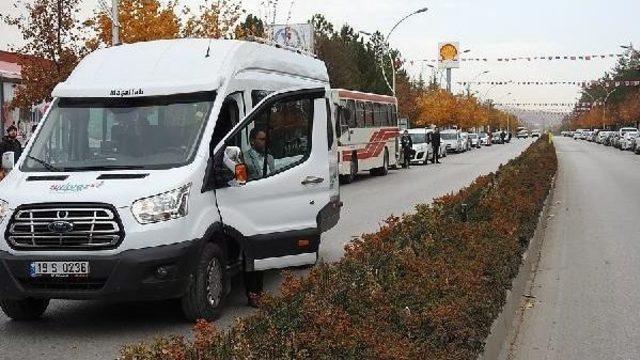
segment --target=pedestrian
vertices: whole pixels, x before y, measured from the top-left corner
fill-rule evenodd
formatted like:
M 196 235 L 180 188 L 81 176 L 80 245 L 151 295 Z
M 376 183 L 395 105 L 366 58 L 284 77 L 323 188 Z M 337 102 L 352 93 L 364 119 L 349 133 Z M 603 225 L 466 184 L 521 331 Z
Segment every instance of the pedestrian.
M 409 168 L 410 166 L 411 157 L 413 149 L 412 146 L 412 140 L 407 130 L 405 130 L 401 138 L 401 145 L 403 152 L 403 168 Z
M 439 158 L 439 153 L 441 142 L 441 137 L 439 129 L 436 125 L 434 129 L 434 130 L 431 134 L 430 143 L 431 141 L 432 149 L 432 163 L 437 163 L 438 164 L 440 163 Z
M 506 134 L 504 130 L 503 129 L 500 133 L 500 141 L 503 145 L 505 142 L 505 138 Z
M 21 143 L 17 139 L 17 126 L 11 125 L 7 130 L 7 135 L 3 137 L 2 141 L 0 144 L 0 155 L 3 155 L 7 152 L 14 152 L 14 162 L 16 162 L 20 157 L 22 153 L 22 147 Z

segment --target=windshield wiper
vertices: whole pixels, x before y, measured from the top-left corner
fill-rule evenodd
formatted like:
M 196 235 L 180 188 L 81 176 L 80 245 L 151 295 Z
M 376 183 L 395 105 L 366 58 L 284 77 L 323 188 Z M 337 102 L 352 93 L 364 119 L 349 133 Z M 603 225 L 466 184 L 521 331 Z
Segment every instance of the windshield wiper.
M 34 157 L 30 155 L 26 155 L 27 157 L 28 158 L 32 160 L 37 162 L 43 166 L 48 170 L 54 172 L 61 172 L 65 170 L 63 168 L 59 168 L 41 159 Z

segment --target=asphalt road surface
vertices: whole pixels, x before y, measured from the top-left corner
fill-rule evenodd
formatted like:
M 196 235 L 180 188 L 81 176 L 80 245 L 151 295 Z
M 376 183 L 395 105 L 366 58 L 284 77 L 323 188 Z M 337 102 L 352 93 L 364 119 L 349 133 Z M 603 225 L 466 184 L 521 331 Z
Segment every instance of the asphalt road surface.
M 559 158 L 559 166 L 552 217 L 548 225 L 532 290 L 533 297 L 525 308 L 524 319 L 518 329 L 517 337 L 508 358 L 520 360 L 636 359 L 640 357 L 640 156 L 592 143 L 565 138 L 554 138 Z
M 43 319 L 36 322 L 13 322 L 0 313 L 0 359 L 115 359 L 123 343 L 133 343 L 152 339 L 158 335 L 179 334 L 189 335 L 191 326 L 183 321 L 178 302 L 117 304 L 95 301 L 52 301 Z M 462 154 L 447 156 L 440 165 L 413 166 L 408 170 L 391 171 L 389 175 L 384 177 L 361 176 L 355 183 L 343 186 L 341 192 L 345 204 L 339 224 L 323 236 L 320 254 L 323 261 L 334 261 L 342 257 L 344 245 L 354 236 L 378 230 L 380 222 L 392 215 L 398 215 L 412 211 L 415 204 L 429 202 L 434 198 L 459 189 L 469 184 L 478 176 L 496 170 L 499 165 L 520 154 L 533 141 L 514 139 L 511 144 L 492 146 Z M 246 300 L 240 279 L 234 279 L 234 289 L 227 301 L 223 316 L 217 323 L 221 327 L 229 327 L 236 317 L 249 314 L 254 310 L 246 306 Z M 281 279 L 279 271 L 270 271 L 265 278 L 265 287 L 271 291 L 276 291 Z M 305 271 L 296 271 L 302 275 Z

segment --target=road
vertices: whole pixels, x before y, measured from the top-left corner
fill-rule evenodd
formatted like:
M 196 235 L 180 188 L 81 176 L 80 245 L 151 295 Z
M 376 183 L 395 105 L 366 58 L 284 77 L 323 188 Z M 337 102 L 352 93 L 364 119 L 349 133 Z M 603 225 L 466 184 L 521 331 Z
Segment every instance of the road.
M 10 321 L 0 314 L 0 359 L 115 359 L 122 343 L 133 343 L 151 339 L 157 335 L 180 334 L 189 335 L 190 325 L 184 322 L 177 301 L 154 303 L 116 304 L 101 302 L 53 301 L 41 322 L 19 323 Z M 429 202 L 434 198 L 459 189 L 469 184 L 478 176 L 496 170 L 499 165 L 520 154 L 532 141 L 514 139 L 511 144 L 494 146 L 445 158 L 441 165 L 415 166 L 408 170 L 393 171 L 386 177 L 361 176 L 355 183 L 342 187 L 341 194 L 345 204 L 340 222 L 335 228 L 323 235 L 320 257 L 325 261 L 334 261 L 342 257 L 344 245 L 354 236 L 378 230 L 380 222 L 392 214 L 399 215 L 413 210 L 415 204 Z M 222 328 L 230 326 L 236 317 L 248 314 L 255 310 L 247 307 L 240 279 L 235 279 L 233 292 L 228 299 L 223 316 L 217 323 Z M 266 288 L 275 292 L 281 280 L 278 270 L 266 274 Z
M 640 156 L 596 144 L 565 138 L 554 138 L 559 158 L 559 168 L 555 193 L 555 203 L 542 247 L 540 263 L 532 287 L 532 299 L 525 311 L 516 339 L 508 358 L 520 360 L 538 360 L 639 359 L 640 352 L 640 258 Z

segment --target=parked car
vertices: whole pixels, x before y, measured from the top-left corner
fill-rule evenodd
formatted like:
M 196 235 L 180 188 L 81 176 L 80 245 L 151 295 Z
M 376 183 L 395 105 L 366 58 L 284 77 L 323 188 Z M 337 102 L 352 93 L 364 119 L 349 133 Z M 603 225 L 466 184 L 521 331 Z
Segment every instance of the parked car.
M 539 138 L 541 135 L 541 131 L 536 129 L 532 131 L 531 136 L 533 138 Z
M 479 135 L 479 141 L 480 145 L 489 146 L 493 145 L 492 144 L 489 134 L 485 132 L 481 132 Z
M 463 148 L 467 151 L 471 150 L 472 146 L 471 147 L 471 142 L 469 137 L 469 133 L 467 132 L 462 132 L 460 133 L 463 143 Z
M 493 144 L 504 144 L 504 136 L 502 132 L 500 131 L 495 131 L 497 132 L 493 132 L 491 139 Z
M 529 134 L 528 130 L 524 129 L 526 130 L 521 130 L 517 133 L 517 137 L 518 139 L 525 138 L 529 138 Z
M 611 132 L 612 131 L 606 131 L 602 130 L 604 131 L 599 131 L 596 137 L 596 143 L 603 144 L 604 144 L 606 139 Z
M 448 152 L 459 153 L 465 150 L 459 130 L 451 129 L 441 131 L 441 142 L 445 145 Z
M 481 146 L 478 133 L 470 133 L 469 136 L 469 138 L 471 142 L 471 146 L 475 148 L 480 148 Z
M 624 133 L 620 140 L 620 149 L 623 150 L 627 150 L 634 151 L 633 146 L 635 146 L 635 141 L 638 136 L 638 132 L 633 132 L 629 131 Z
M 615 131 L 609 131 L 602 143 L 606 146 L 614 146 L 614 143 L 615 139 L 618 135 L 619 134 Z
M 635 138 L 633 150 L 635 154 L 640 154 L 640 136 L 639 136 Z
M 407 129 L 412 140 L 413 146 L 415 153 L 411 160 L 411 164 L 423 164 L 425 165 L 432 160 L 433 154 L 433 148 L 430 142 L 430 135 L 433 131 L 432 129 L 424 128 Z M 445 145 L 441 142 L 439 150 L 439 157 L 443 157 L 446 156 L 446 150 Z

